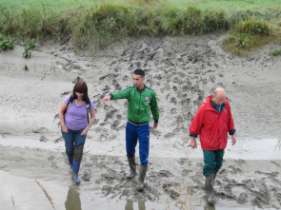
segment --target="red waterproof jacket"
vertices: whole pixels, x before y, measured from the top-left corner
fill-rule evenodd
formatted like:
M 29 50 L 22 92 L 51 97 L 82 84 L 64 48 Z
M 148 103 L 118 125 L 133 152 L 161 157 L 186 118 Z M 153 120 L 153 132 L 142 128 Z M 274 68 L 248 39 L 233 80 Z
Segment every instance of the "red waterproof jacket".
M 227 144 L 228 134 L 229 132 L 232 136 L 235 131 L 233 118 L 229 101 L 227 100 L 224 105 L 224 107 L 220 113 L 213 107 L 212 102 L 212 96 L 208 96 L 204 101 L 193 118 L 191 123 L 189 129 L 190 136 L 196 137 L 198 134 L 200 137 L 201 146 L 203 150 L 224 150 Z

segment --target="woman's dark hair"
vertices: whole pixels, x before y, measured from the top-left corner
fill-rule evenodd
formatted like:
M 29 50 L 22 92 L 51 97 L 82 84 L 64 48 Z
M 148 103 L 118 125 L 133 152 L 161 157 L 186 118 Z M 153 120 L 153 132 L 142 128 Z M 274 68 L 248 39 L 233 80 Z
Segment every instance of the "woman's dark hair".
M 77 99 L 77 95 L 75 94 L 76 92 L 81 93 L 83 93 L 83 98 L 82 98 L 87 104 L 91 105 L 91 104 L 88 94 L 88 88 L 86 83 L 83 79 L 79 78 L 76 82 L 73 89 L 72 94 L 69 101 L 72 102 L 73 102 L 73 100 Z

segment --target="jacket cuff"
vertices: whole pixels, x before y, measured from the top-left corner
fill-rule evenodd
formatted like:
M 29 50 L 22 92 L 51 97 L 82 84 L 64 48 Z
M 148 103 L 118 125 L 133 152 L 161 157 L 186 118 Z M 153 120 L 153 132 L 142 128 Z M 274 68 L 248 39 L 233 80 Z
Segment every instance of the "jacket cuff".
M 194 133 L 190 133 L 190 137 L 197 138 L 198 136 L 198 135 Z
M 229 134 L 232 135 L 233 135 L 237 132 L 236 131 L 235 129 L 231 129 L 230 131 L 229 129 Z
M 158 124 L 159 120 L 160 119 L 154 119 L 154 123 Z
M 112 93 L 109 94 L 111 98 L 111 100 L 115 100 L 114 99 L 113 97 L 114 97 Z

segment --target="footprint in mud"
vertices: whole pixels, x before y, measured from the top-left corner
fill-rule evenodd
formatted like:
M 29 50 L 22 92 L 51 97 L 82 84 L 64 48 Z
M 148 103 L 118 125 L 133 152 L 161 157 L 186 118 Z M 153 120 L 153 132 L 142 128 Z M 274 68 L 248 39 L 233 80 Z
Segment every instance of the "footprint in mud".
M 243 192 L 242 194 L 241 192 L 237 199 L 237 202 L 240 204 L 246 204 L 248 201 L 248 194 Z
M 47 133 L 48 131 L 48 129 L 44 127 L 39 127 L 41 128 L 34 129 L 33 128 L 32 133 L 38 134 Z
M 265 175 L 265 176 L 273 178 L 279 175 L 279 172 L 276 171 L 272 172 L 265 172 L 257 170 L 255 172 L 256 174 Z
M 13 134 L 9 132 L 0 132 L 1 137 L 4 138 L 7 136 Z
M 101 166 L 99 167 L 103 168 L 103 172 L 96 181 L 96 184 L 100 185 L 103 195 L 107 196 L 111 198 L 122 198 L 122 197 L 136 200 L 137 199 L 154 200 L 158 199 L 159 189 L 154 187 L 151 183 L 150 179 L 147 179 L 145 187 L 145 191 L 141 193 L 136 190 L 137 182 L 137 176 L 134 180 L 130 180 L 126 179 L 127 165 L 126 166 L 122 160 L 120 163 L 119 159 L 116 163 L 116 160 L 112 162 L 112 159 L 108 165 L 104 159 L 102 166 L 106 165 L 109 166 L 105 168 Z M 120 166 L 120 169 L 111 169 L 114 167 L 110 165 L 112 164 Z
M 64 92 L 63 92 L 59 95 L 64 96 L 72 94 L 71 93 L 71 91 L 66 91 Z
M 165 139 L 169 139 L 175 136 L 175 133 L 171 132 L 167 133 L 164 135 L 164 137 Z
M 55 160 L 56 159 L 55 156 L 52 155 L 48 157 L 48 161 L 50 162 L 52 168 L 57 169 L 59 168 Z
M 177 104 L 177 100 L 176 97 L 172 97 L 170 100 L 171 103 L 175 105 Z
M 122 89 L 120 83 L 115 79 L 113 80 L 112 81 L 112 85 L 114 86 L 114 90 L 121 90 Z
M 186 176 L 191 174 L 192 172 L 192 170 L 184 169 L 183 170 L 181 173 L 182 176 Z
M 170 171 L 166 170 L 161 170 L 157 172 L 155 171 L 151 171 L 149 174 L 149 178 L 150 180 L 154 180 L 164 178 L 174 177 L 174 176 Z
M 107 123 L 108 119 L 113 119 L 114 115 L 118 112 L 118 110 L 114 108 L 109 108 L 111 109 L 107 110 L 104 120 L 105 123 L 106 121 Z
M 121 120 L 117 120 L 119 119 L 116 120 L 115 119 L 111 125 L 111 129 L 114 130 L 118 130 L 119 126 L 120 128 Z
M 259 207 L 259 208 L 263 208 L 264 206 L 268 206 L 270 202 L 271 198 L 270 192 L 268 188 L 263 179 L 259 179 L 261 180 L 244 180 L 241 182 L 245 185 L 241 185 L 242 187 L 248 191 L 252 198 L 251 201 L 253 205 Z
M 56 143 L 62 142 L 63 141 L 63 137 L 61 136 L 57 138 L 53 141 Z
M 189 167 L 191 165 L 188 163 L 191 163 L 184 158 L 181 158 L 177 161 L 179 165 L 180 165 L 183 169 L 185 165 L 188 164 Z
M 109 134 L 102 134 L 99 136 L 99 140 L 100 142 L 104 142 L 108 140 L 109 140 L 108 135 Z
M 177 190 L 180 186 L 180 184 L 178 183 L 166 183 L 162 185 L 162 187 L 165 193 L 169 195 L 169 197 L 175 200 L 178 198 L 179 198 L 180 194 Z
M 176 114 L 177 112 L 177 108 L 171 108 L 170 111 L 171 114 Z
M 100 81 L 105 80 L 107 78 L 112 78 L 113 74 L 111 73 L 104 75 L 100 77 L 99 78 Z
M 232 166 L 228 166 L 227 169 L 224 169 L 228 172 L 227 173 L 233 174 L 237 174 L 242 173 L 242 170 L 239 168 Z
M 209 76 L 209 80 L 211 83 L 215 83 L 216 81 L 216 77 L 214 75 L 210 75 L 212 76 Z
M 43 135 L 41 136 L 40 136 L 39 140 L 40 142 L 44 142 L 44 143 L 48 142 L 48 138 Z
M 101 89 L 104 94 L 108 93 L 109 92 L 111 88 L 107 85 L 106 85 Z
M 88 182 L 91 180 L 91 175 L 92 177 L 91 172 L 91 170 L 85 170 L 82 175 L 81 178 L 83 181 Z
M 203 189 L 204 187 L 203 179 L 204 180 L 201 176 L 199 176 L 195 175 L 191 177 L 192 180 L 195 185 L 194 184 L 194 188 L 198 188 Z

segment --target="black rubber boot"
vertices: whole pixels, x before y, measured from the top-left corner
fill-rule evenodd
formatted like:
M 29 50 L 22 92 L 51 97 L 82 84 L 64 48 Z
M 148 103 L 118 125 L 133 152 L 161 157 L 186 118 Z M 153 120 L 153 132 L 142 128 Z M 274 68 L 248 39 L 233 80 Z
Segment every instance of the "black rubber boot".
M 216 175 L 214 174 L 211 175 L 206 177 L 205 183 L 206 197 L 208 203 L 211 204 L 215 204 L 216 200 L 215 199 L 214 184 Z
M 127 179 L 133 179 L 136 175 L 136 168 L 135 157 L 128 157 L 128 161 L 130 172 L 128 176 L 127 175 Z
M 146 176 L 147 170 L 148 167 L 146 166 L 140 166 L 139 178 L 138 180 L 137 191 L 142 192 L 144 189 L 144 181 Z

